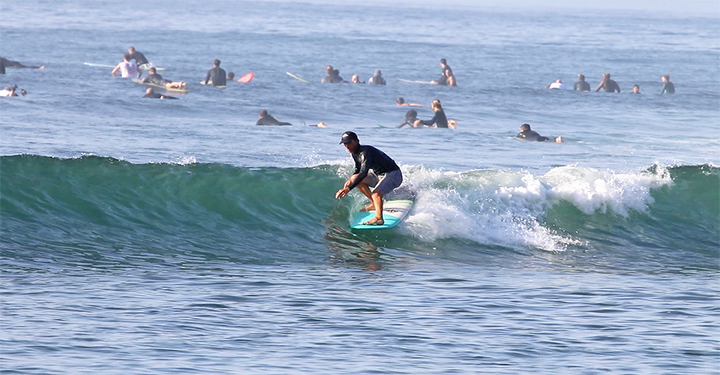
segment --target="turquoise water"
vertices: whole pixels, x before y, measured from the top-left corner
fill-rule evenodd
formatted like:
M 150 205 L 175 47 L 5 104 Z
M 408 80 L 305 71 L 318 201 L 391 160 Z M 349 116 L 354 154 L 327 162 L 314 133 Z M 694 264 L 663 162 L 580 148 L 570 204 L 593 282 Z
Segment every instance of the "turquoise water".
M 27 89 L 29 96 L 0 100 L 4 121 L 0 127 L 0 367 L 6 373 L 359 373 L 654 373 L 717 373 L 720 248 L 720 171 L 718 165 L 720 110 L 720 23 L 716 14 L 705 17 L 612 12 L 603 20 L 576 12 L 544 13 L 467 8 L 460 13 L 436 8 L 187 1 L 119 4 L 76 0 L 61 7 L 40 1 L 5 1 L 2 14 L 15 21 L 1 25 L 2 56 L 28 64 L 47 65 L 45 70 L 10 70 L 0 81 Z M 349 229 L 350 214 L 365 203 L 357 193 L 338 201 L 333 195 L 353 170 L 349 155 L 337 141 L 344 130 L 356 130 L 362 143 L 378 146 L 400 164 L 407 183 L 417 191 L 417 203 L 405 223 L 387 232 L 352 233 Z M 190 92 L 176 101 L 142 100 L 144 87 L 110 75 L 108 69 L 88 67 L 81 63 L 115 64 L 131 44 L 165 70 L 162 76 L 189 82 Z M 421 104 L 419 118 L 431 118 L 430 100 L 440 99 L 449 118 L 458 120 L 458 130 L 396 129 L 408 108 L 394 105 L 398 96 Z M 593 87 L 608 70 L 624 91 L 620 94 L 547 91 L 543 87 L 558 78 L 571 85 L 582 72 Z M 216 57 L 237 76 L 253 71 L 256 79 L 221 90 L 198 85 Z M 365 81 L 379 68 L 389 82 L 385 87 L 318 84 L 330 63 L 347 79 L 356 72 Z M 460 85 L 452 88 L 397 82 L 393 79 L 428 80 L 439 77 L 438 59 L 445 57 Z M 524 143 L 513 138 L 525 121 L 543 135 L 564 137 L 564 143 Z M 293 127 L 254 127 L 259 109 L 265 109 Z M 677 94 L 660 96 L 660 76 L 670 72 Z M 299 74 L 312 84 L 292 80 L 285 72 Z M 642 96 L 628 94 L 633 84 L 641 85 Z M 328 129 L 304 126 L 324 121 Z

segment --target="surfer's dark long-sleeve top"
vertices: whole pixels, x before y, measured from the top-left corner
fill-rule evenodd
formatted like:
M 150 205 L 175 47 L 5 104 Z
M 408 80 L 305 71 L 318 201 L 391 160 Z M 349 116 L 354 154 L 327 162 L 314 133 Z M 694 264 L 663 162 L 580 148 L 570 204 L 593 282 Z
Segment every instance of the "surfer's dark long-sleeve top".
M 355 172 L 358 176 L 348 188 L 350 190 L 357 186 L 367 175 L 371 168 L 376 175 L 380 175 L 399 169 L 396 162 L 383 152 L 372 146 L 364 145 L 358 145 L 357 151 L 352 154 L 352 156 L 355 162 Z

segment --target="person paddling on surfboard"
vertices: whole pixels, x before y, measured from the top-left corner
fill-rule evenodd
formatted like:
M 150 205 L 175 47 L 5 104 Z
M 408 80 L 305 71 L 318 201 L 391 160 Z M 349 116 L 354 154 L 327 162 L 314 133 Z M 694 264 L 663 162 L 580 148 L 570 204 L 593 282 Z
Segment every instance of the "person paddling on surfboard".
M 361 224 L 366 225 L 383 225 L 383 197 L 401 185 L 403 181 L 402 172 L 393 159 L 373 146 L 365 145 L 360 145 L 357 135 L 351 131 L 347 131 L 342 134 L 340 143 L 350 152 L 355 163 L 355 170 L 353 174 L 345 183 L 342 189 L 338 190 L 334 196 L 338 199 L 343 198 L 355 187 L 370 200 L 371 204 L 363 208 L 362 211 L 375 211 L 375 217 Z M 371 192 L 370 187 L 375 187 Z
M 214 86 L 226 86 L 226 71 L 219 67 L 221 62 L 218 58 L 213 61 L 213 68 L 208 71 L 204 83 L 205 85 L 210 84 Z
M 150 83 L 155 85 L 162 86 L 167 88 L 186 89 L 188 85 L 184 82 L 178 81 L 172 81 L 165 79 L 160 75 L 156 73 L 156 68 L 152 67 L 154 68 L 150 68 L 148 76 L 142 79 L 142 83 Z

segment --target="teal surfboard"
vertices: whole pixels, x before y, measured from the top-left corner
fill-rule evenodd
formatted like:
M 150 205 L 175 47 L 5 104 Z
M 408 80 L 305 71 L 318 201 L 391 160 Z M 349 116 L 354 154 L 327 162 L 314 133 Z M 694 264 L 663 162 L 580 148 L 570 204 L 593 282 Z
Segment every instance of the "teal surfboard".
M 365 211 L 358 212 L 353 215 L 350 225 L 352 229 L 361 230 L 381 230 L 393 228 L 402 222 L 408 215 L 415 201 L 411 199 L 385 200 L 383 207 L 383 215 L 384 225 L 363 225 L 362 223 L 367 221 L 375 217 L 375 211 Z

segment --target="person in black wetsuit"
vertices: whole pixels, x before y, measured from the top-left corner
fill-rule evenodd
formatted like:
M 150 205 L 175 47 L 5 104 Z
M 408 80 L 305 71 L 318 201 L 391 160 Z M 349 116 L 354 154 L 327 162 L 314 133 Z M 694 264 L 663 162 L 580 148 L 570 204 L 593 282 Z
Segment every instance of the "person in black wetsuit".
M 209 81 L 211 85 L 216 86 L 226 86 L 226 71 L 219 67 L 221 62 L 218 58 L 213 61 L 213 68 L 208 71 L 204 83 L 206 86 Z
M 143 97 L 143 98 L 164 99 L 178 99 L 178 98 L 158 93 L 154 92 L 153 88 L 147 88 Z
M 531 130 L 530 125 L 526 123 L 520 126 L 520 132 L 516 135 L 516 139 L 517 138 L 528 141 L 547 141 L 551 139 L 540 135 L 536 132 Z M 557 137 L 552 140 L 558 143 L 562 142 L 562 137 Z
M 386 85 L 386 81 L 385 80 L 382 76 L 381 70 L 377 69 L 374 73 L 373 77 L 372 77 L 368 80 L 368 84 L 382 85 Z
M 401 128 L 405 126 L 406 125 L 410 125 L 411 127 L 415 127 L 414 124 L 417 119 L 417 111 L 413 110 L 409 110 L 406 114 L 404 122 L 397 126 L 397 128 Z
M 613 80 L 609 77 L 611 77 L 610 73 L 605 73 L 603 74 L 602 79 L 595 91 L 597 92 L 602 88 L 606 92 L 615 92 L 619 93 L 622 91 L 616 81 Z
M 2 57 L 0 57 L 0 74 L 6 74 L 6 72 L 5 68 L 16 68 L 39 69 L 43 69 L 46 67 L 44 66 L 30 66 L 24 65 L 16 61 L 12 61 Z
M 456 122 L 453 120 L 448 120 L 441 105 L 440 100 L 436 99 L 432 103 L 432 108 L 435 113 L 434 117 L 429 120 L 419 120 L 419 119 L 414 122 L 414 127 L 418 127 L 422 125 L 425 127 L 438 128 L 449 128 L 456 129 Z
M 156 68 L 153 67 L 149 69 L 149 75 L 143 79 L 142 78 L 142 83 L 151 83 L 155 85 L 162 86 L 167 88 L 186 89 L 188 85 L 184 82 L 178 81 L 172 81 L 165 79 L 160 75 L 156 73 Z
M 675 93 L 675 89 L 674 85 L 670 80 L 670 74 L 666 74 L 661 77 L 663 84 L 661 94 L 673 94 Z
M 330 65 L 329 64 L 326 68 L 327 75 L 321 81 L 321 83 L 341 83 L 346 82 L 339 75 L 339 70 L 335 69 Z
M 578 77 L 579 81 L 574 84 L 574 90 L 576 91 L 589 92 L 591 89 L 590 85 L 585 80 L 585 76 L 582 74 L 578 74 Z
M 132 46 L 128 48 L 128 53 L 130 57 L 131 60 L 135 60 L 135 61 L 139 68 L 140 68 L 144 65 L 149 64 L 149 63 L 145 56 L 141 53 L 135 50 L 136 49 Z
M 338 190 L 334 196 L 338 199 L 343 198 L 355 187 L 370 200 L 371 204 L 361 209 L 365 211 L 375 211 L 375 217 L 363 223 L 365 225 L 383 225 L 384 221 L 382 216 L 383 208 L 383 197 L 401 185 L 403 180 L 402 172 L 393 159 L 373 146 L 360 145 L 357 135 L 351 131 L 347 131 L 342 134 L 340 143 L 351 153 L 355 164 L 355 170 L 353 174 L 345 183 L 342 189 Z M 370 187 L 376 187 L 371 192 Z
M 447 64 L 446 59 L 440 59 L 440 65 L 442 69 L 442 74 L 439 79 L 435 81 L 431 81 L 431 83 L 439 85 L 450 86 L 456 86 L 456 81 L 452 69 Z
M 271 115 L 264 109 L 260 111 L 259 115 L 259 119 L 256 123 L 256 125 L 292 125 L 291 123 L 285 122 L 281 122 Z
M 637 84 L 633 86 L 631 93 L 634 94 L 641 94 L 639 84 L 638 86 Z

